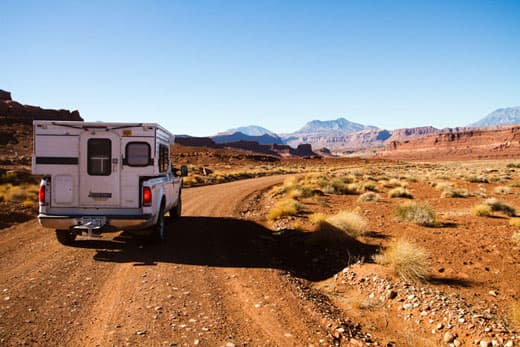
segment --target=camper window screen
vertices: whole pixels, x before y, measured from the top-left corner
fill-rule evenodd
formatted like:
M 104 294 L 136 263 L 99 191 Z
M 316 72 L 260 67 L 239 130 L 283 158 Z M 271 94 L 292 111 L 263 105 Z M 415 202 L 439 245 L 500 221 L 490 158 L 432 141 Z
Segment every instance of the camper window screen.
M 88 161 L 87 170 L 89 175 L 102 176 L 107 176 L 111 174 L 111 143 L 110 139 L 88 139 Z
M 149 165 L 150 161 L 150 144 L 143 142 L 132 142 L 127 144 L 126 149 L 126 164 L 130 166 L 145 166 Z

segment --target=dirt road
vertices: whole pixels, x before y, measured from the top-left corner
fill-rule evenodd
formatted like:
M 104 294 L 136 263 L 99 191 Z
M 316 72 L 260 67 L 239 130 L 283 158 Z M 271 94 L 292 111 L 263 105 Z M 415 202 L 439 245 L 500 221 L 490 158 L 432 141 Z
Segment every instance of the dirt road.
M 283 180 L 283 177 L 267 177 L 187 190 L 183 191 L 184 211 L 182 220 L 167 222 L 168 240 L 159 244 L 150 244 L 141 239 L 116 233 L 108 234 L 100 240 L 80 240 L 76 247 L 64 247 L 55 241 L 53 232 L 42 228 L 34 220 L 0 231 L 0 345 L 126 345 L 188 345 L 221 346 L 232 343 L 238 345 L 308 345 L 331 344 L 324 321 L 308 302 L 300 297 L 284 275 L 287 266 L 275 256 L 269 231 L 252 222 L 238 219 L 238 209 L 248 195 Z

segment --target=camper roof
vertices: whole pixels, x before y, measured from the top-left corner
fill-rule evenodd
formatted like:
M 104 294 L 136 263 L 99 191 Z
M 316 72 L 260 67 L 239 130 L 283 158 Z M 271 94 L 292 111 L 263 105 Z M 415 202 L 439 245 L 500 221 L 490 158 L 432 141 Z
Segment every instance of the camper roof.
M 112 122 L 94 122 L 72 121 L 58 121 L 40 120 L 36 120 L 32 122 L 35 126 L 42 125 L 49 125 L 65 127 L 77 129 L 100 129 L 115 130 L 136 127 L 141 127 L 151 129 L 159 129 L 167 134 L 173 143 L 174 135 L 160 125 L 156 123 L 134 123 Z

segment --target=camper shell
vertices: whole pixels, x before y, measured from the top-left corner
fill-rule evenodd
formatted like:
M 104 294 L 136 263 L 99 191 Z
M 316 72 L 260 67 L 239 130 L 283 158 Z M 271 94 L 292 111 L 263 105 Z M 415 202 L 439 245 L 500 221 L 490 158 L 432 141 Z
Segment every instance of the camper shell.
M 75 235 L 85 232 L 92 236 L 105 231 L 122 230 L 147 230 L 154 226 L 160 237 L 164 237 L 163 214 L 169 211 L 172 217 L 180 216 L 182 177 L 187 168 L 172 168 L 170 156 L 170 146 L 174 141 L 174 136 L 158 124 L 148 123 L 121 123 L 58 121 L 33 121 L 34 133 L 32 168 L 33 174 L 43 175 L 39 197 L 39 221 L 45 227 L 56 229 L 58 239 L 65 234 L 74 239 Z

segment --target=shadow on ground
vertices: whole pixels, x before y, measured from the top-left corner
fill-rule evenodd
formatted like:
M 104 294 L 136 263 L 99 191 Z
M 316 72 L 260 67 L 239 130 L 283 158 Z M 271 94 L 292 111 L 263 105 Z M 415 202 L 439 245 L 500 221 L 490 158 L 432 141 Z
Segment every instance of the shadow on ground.
M 133 263 L 137 266 L 141 265 L 154 265 L 160 262 L 220 267 L 272 268 L 288 271 L 297 277 L 313 281 L 318 281 L 331 277 L 350 263 L 362 259 L 369 260 L 378 247 L 365 244 L 348 237 L 341 240 L 314 242 L 309 242 L 308 233 L 296 230 L 287 230 L 278 234 L 256 223 L 250 221 L 228 218 L 194 217 L 184 217 L 177 221 L 168 221 L 167 226 L 167 240 L 159 242 L 147 242 L 142 238 L 136 237 L 123 233 L 114 239 L 80 240 L 76 242 L 75 247 L 96 249 L 95 260 L 108 262 Z

